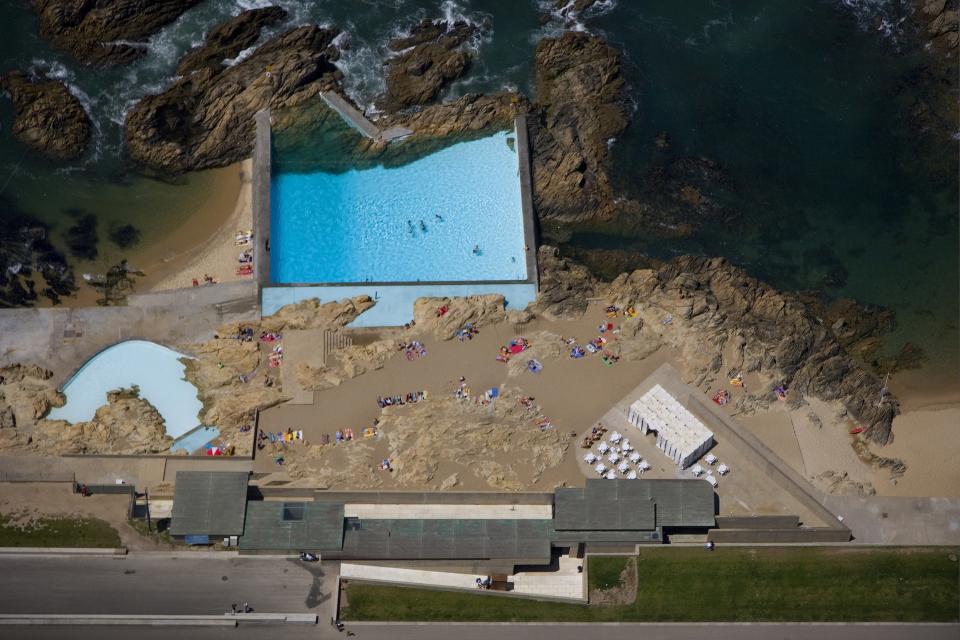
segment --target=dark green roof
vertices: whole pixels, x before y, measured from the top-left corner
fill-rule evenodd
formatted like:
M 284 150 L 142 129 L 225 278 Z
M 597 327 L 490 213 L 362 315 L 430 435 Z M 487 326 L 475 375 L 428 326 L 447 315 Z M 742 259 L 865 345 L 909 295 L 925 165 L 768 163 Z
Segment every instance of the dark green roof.
M 588 482 L 586 489 L 557 489 L 555 496 L 555 526 L 557 530 L 619 530 L 634 531 L 656 529 L 654 503 L 648 496 L 638 495 L 629 485 L 637 481 L 613 481 L 597 480 Z
M 244 520 L 249 472 L 217 472 L 177 471 L 174 500 L 170 533 L 177 536 L 184 535 L 238 535 L 244 533 Z
M 550 559 L 550 542 L 554 533 L 551 520 L 396 519 L 350 519 L 345 533 L 343 554 L 348 557 L 362 557 L 366 559 L 524 559 Z
M 658 480 L 623 480 L 588 479 L 583 489 L 573 488 L 557 489 L 555 497 L 555 527 L 562 536 L 568 531 L 637 531 L 652 530 L 658 527 L 698 527 L 714 525 L 714 493 L 709 484 L 701 480 L 672 479 Z
M 240 549 L 275 550 L 300 550 L 321 552 L 341 550 L 343 543 L 344 515 L 344 505 L 340 503 L 292 501 L 251 501 L 247 503 L 245 532 L 239 543 Z

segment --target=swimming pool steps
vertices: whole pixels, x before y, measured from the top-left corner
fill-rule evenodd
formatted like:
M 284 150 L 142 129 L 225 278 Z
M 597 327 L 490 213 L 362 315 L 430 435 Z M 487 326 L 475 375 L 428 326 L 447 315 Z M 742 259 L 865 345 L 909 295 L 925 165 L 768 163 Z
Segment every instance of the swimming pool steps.
M 320 96 L 326 104 L 339 113 L 347 122 L 366 136 L 379 142 L 388 142 L 412 135 L 413 131 L 403 127 L 392 127 L 385 130 L 379 128 L 370 121 L 350 103 L 337 93 L 329 91 L 321 91 Z

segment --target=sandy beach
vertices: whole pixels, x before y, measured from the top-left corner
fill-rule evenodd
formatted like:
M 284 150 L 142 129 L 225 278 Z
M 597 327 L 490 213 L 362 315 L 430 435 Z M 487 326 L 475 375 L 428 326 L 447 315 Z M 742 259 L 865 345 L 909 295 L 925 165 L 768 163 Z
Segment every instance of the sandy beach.
M 150 284 L 149 291 L 156 291 L 192 287 L 194 279 L 203 284 L 205 276 L 210 276 L 217 282 L 227 282 L 251 278 L 237 275 L 238 257 L 249 246 L 237 246 L 235 242 L 237 230 L 252 229 L 251 183 L 252 161 L 248 159 L 234 166 L 239 173 L 239 190 L 229 217 L 219 223 L 212 232 L 199 244 L 195 244 L 189 249 L 167 261 L 159 272 L 164 274 Z M 193 238 L 203 237 L 198 233 Z
M 539 319 L 519 327 L 506 322 L 483 327 L 473 341 L 441 341 L 428 334 L 416 335 L 427 346 L 427 357 L 410 361 L 398 352 L 381 369 L 364 373 L 325 391 L 298 393 L 298 402 L 280 405 L 261 413 L 261 428 L 268 431 L 302 430 L 308 445 L 270 446 L 256 459 L 256 471 L 290 476 L 297 484 L 350 488 L 417 489 L 508 489 L 549 490 L 558 485 L 578 485 L 595 474 L 582 464 L 581 434 L 662 363 L 668 362 L 683 372 L 687 364 L 679 353 L 663 348 L 643 359 L 606 366 L 595 356 L 574 361 L 559 336 L 574 336 L 583 341 L 595 335 L 598 321 L 605 318 L 600 307 L 594 306 L 579 320 L 550 321 Z M 853 446 L 852 425 L 840 405 L 811 398 L 792 411 L 780 401 L 752 413 L 737 413 L 733 402 L 725 410 L 820 490 L 830 493 L 875 492 L 880 495 L 939 496 L 960 495 L 960 468 L 950 461 L 960 455 L 960 440 L 954 436 L 960 422 L 960 405 L 906 411 L 894 424 L 895 442 L 885 447 L 869 447 L 867 455 L 902 459 L 908 470 L 893 480 L 889 470 L 864 461 Z M 778 490 L 765 491 L 765 478 L 742 452 L 721 441 L 713 450 L 741 474 L 725 478 L 719 491 L 731 494 L 721 507 L 725 514 L 803 512 Z M 465 408 L 449 403 L 462 375 L 474 396 L 496 387 L 505 401 L 514 404 L 522 397 L 532 397 L 540 415 L 549 418 L 555 438 L 540 437 L 532 421 L 517 421 L 511 410 L 492 409 L 483 405 Z M 504 364 L 494 359 L 499 346 L 522 334 L 534 345 L 518 357 L 521 362 Z M 650 477 L 682 477 L 682 473 L 650 441 L 645 458 L 655 464 Z M 422 403 L 380 409 L 376 397 L 419 391 L 429 393 Z M 291 377 L 314 336 L 285 356 L 284 380 Z M 313 446 L 347 427 L 359 436 L 353 442 L 327 446 Z M 493 443 L 473 439 L 476 432 L 500 427 Z M 529 373 L 522 365 L 533 356 L 545 365 L 540 374 Z M 379 435 L 366 440 L 358 435 L 378 421 Z M 542 468 L 536 460 L 558 454 L 558 462 Z M 377 465 L 388 457 L 396 472 L 382 472 Z M 273 460 L 282 453 L 286 464 L 278 467 Z

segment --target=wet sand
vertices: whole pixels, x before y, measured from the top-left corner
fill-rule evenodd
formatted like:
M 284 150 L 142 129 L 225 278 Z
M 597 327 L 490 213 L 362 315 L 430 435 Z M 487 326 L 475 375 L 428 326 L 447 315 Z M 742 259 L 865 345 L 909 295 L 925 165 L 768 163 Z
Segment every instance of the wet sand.
M 121 191 L 122 195 L 112 196 L 118 207 L 130 206 L 131 198 L 141 208 L 150 207 L 139 200 L 151 200 L 154 190 L 158 194 L 152 217 L 140 212 L 129 220 L 141 231 L 141 240 L 128 250 L 121 250 L 103 239 L 105 226 L 113 222 L 105 214 L 101 223 L 101 249 L 99 257 L 93 262 L 77 261 L 75 265 L 79 290 L 75 296 L 62 299 L 62 305 L 69 307 L 95 306 L 98 292 L 84 282 L 80 276 L 84 272 L 101 273 L 122 258 L 127 258 L 130 265 L 143 270 L 146 276 L 137 278 L 134 293 L 141 293 L 153 290 L 172 275 L 184 270 L 193 261 L 204 255 L 214 238 L 226 228 L 231 217 L 237 215 L 238 203 L 242 202 L 244 174 L 243 162 L 219 169 L 213 169 L 191 176 L 188 184 L 172 189 L 168 186 L 156 187 L 151 183 L 135 188 L 140 195 L 133 195 Z M 37 306 L 49 306 L 49 302 L 44 299 Z

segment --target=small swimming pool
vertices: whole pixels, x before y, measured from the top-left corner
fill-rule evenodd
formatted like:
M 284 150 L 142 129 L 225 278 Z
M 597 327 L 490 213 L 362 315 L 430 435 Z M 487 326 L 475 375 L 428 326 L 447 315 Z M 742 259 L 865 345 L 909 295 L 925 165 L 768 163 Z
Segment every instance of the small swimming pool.
M 373 168 L 336 173 L 316 172 L 309 173 L 275 172 L 272 177 L 270 225 L 271 256 L 270 273 L 273 283 L 330 283 L 504 280 L 527 280 L 527 270 L 516 133 L 510 130 L 472 141 L 458 143 L 403 166 Z
M 203 406 L 197 396 L 197 389 L 184 378 L 185 366 L 180 360 L 186 356 L 156 343 L 138 340 L 129 340 L 109 347 L 88 360 L 62 388 L 67 401 L 63 407 L 52 409 L 47 417 L 52 420 L 64 420 L 71 423 L 89 421 L 94 417 L 96 410 L 107 402 L 107 391 L 137 385 L 141 396 L 155 407 L 164 419 L 167 434 L 175 438 L 200 425 L 199 414 Z

